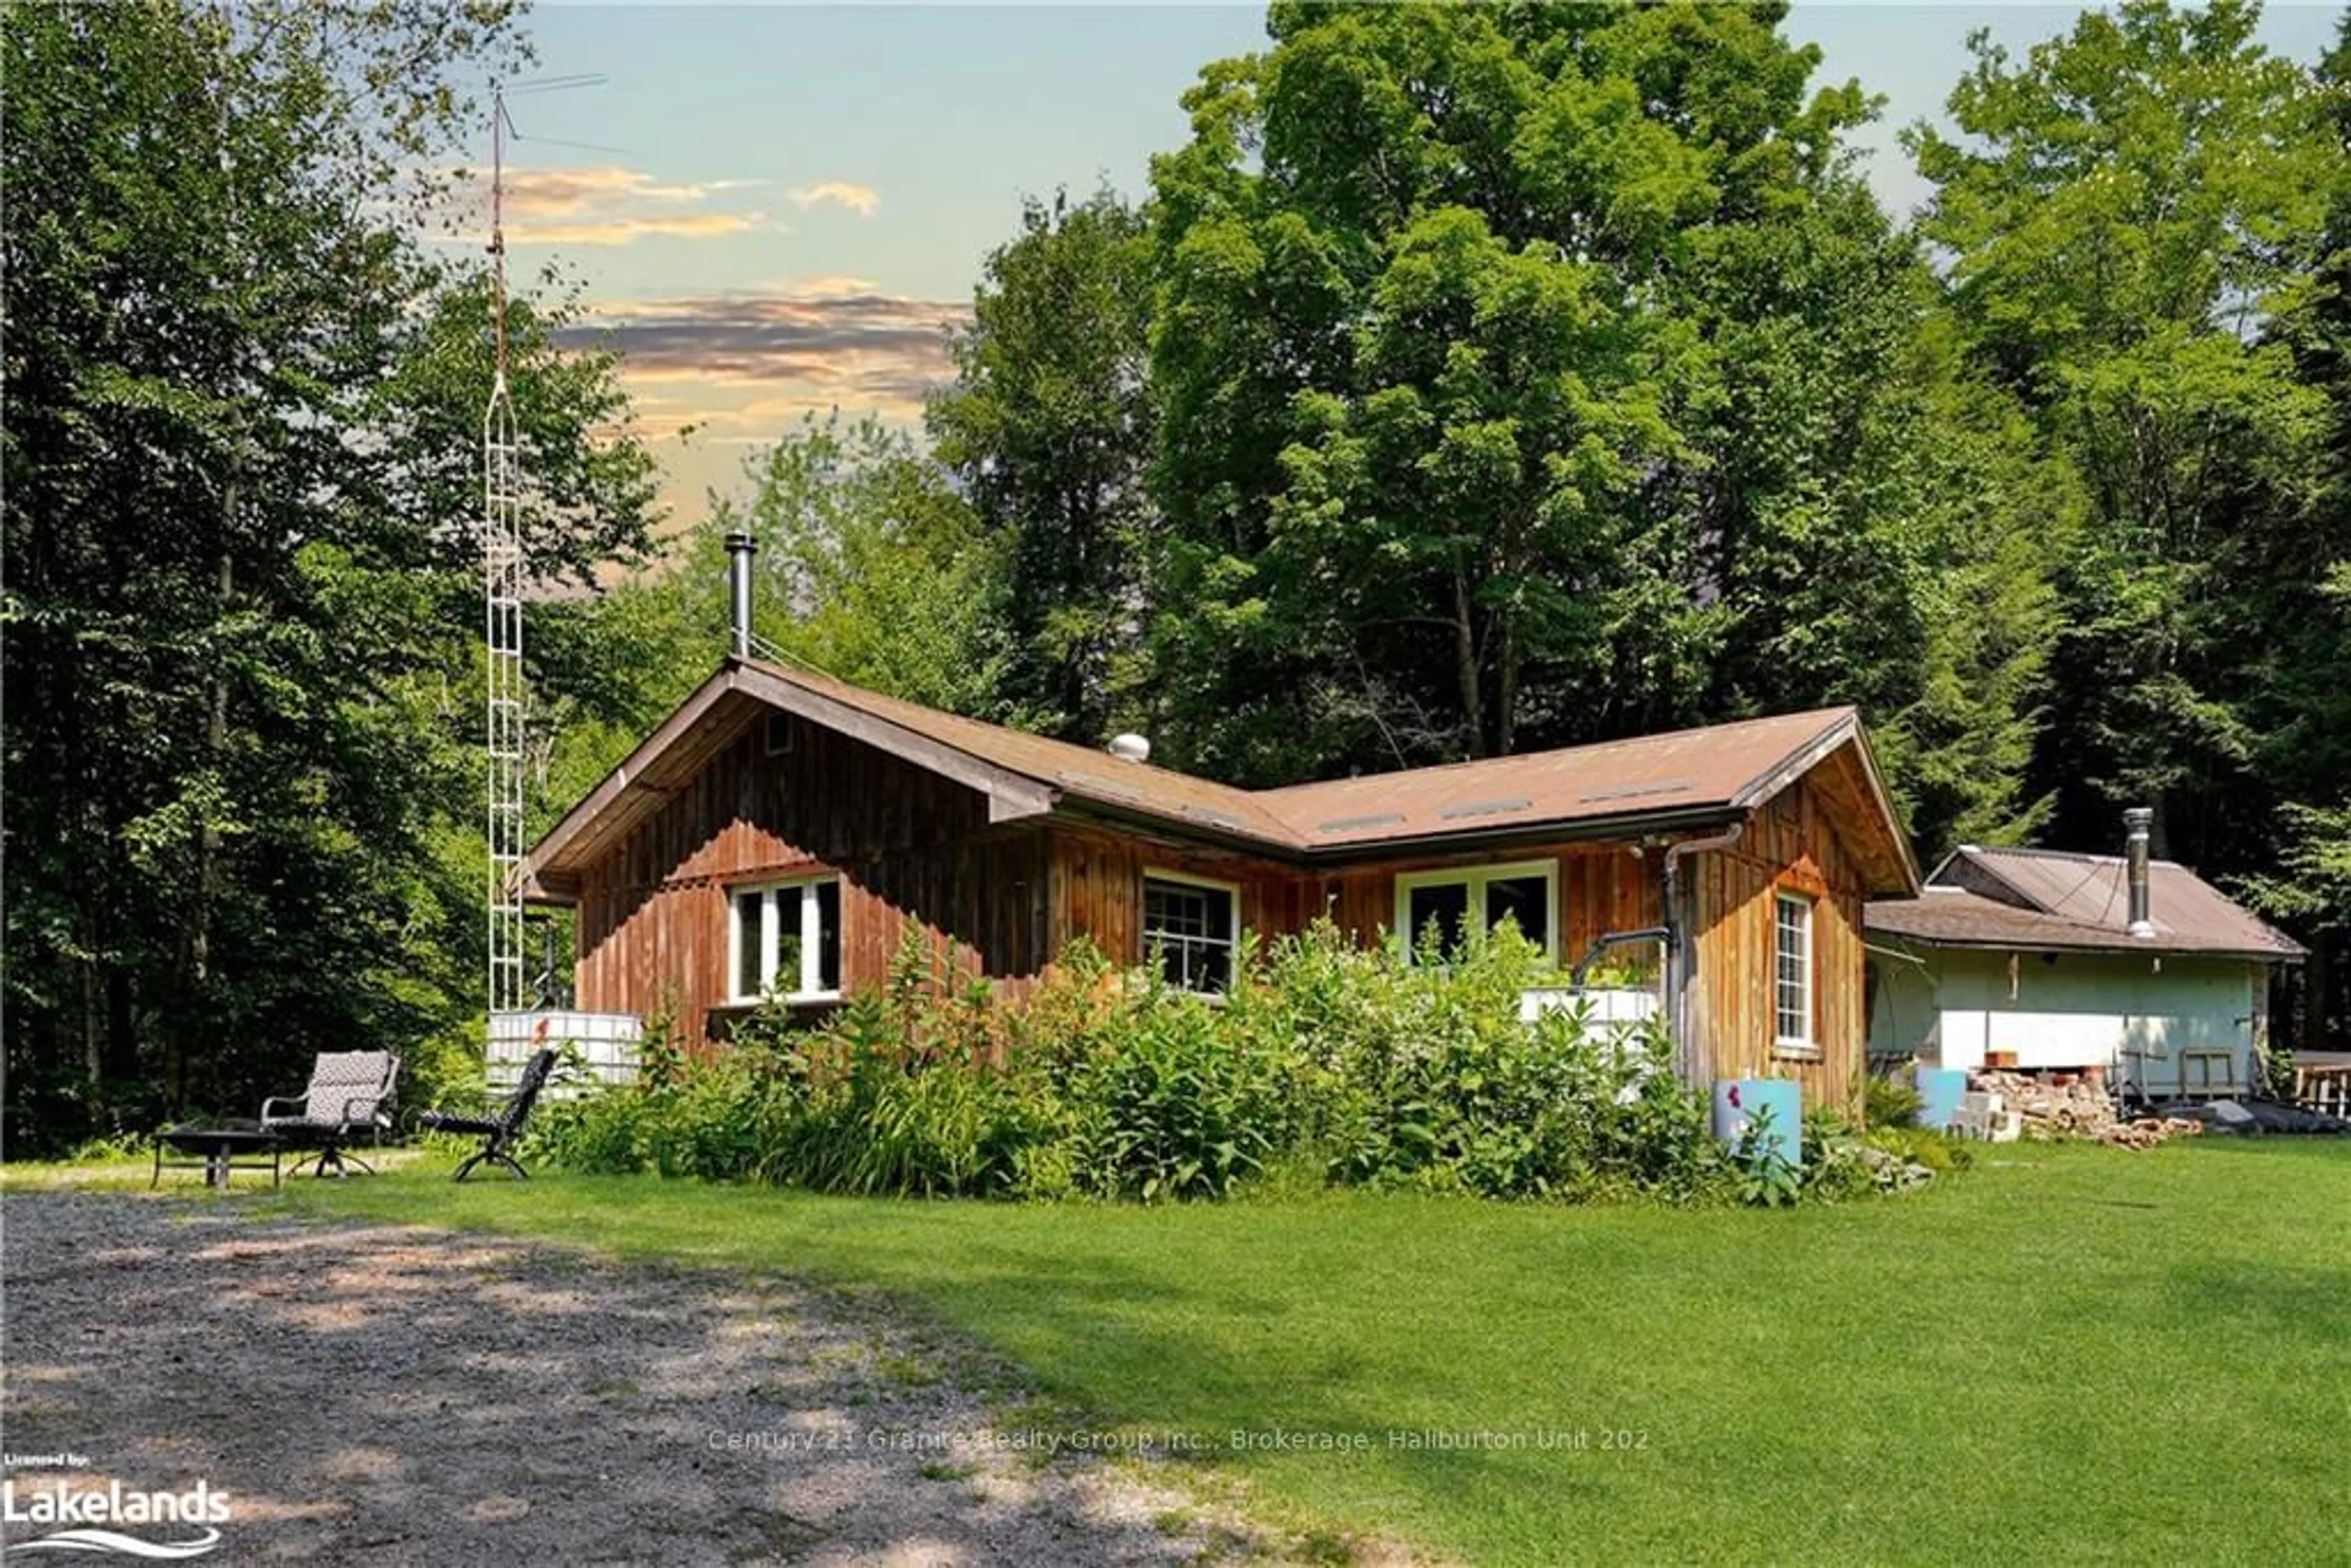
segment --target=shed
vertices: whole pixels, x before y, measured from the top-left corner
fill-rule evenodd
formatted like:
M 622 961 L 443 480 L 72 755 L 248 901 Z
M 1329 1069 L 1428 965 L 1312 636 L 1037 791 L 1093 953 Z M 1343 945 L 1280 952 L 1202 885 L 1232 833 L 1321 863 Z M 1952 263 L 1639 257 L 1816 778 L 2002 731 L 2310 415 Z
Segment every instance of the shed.
M 2155 1098 L 2243 1092 L 2259 1081 L 2258 1051 L 2266 1046 L 2273 973 L 2305 956 L 2299 946 L 2180 864 L 2145 856 L 2147 814 L 2129 813 L 2122 855 L 1962 845 L 1935 868 L 1917 899 L 1871 902 L 1865 915 L 1869 944 L 1869 1049 L 1874 1057 L 1911 1057 L 1940 1068 L 2102 1072 L 2121 1092 Z

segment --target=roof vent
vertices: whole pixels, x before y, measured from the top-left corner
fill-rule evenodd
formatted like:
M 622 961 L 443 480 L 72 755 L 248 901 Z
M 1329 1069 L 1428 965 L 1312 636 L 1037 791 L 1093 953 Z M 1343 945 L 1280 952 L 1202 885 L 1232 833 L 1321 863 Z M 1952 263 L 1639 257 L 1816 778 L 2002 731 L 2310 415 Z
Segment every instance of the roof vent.
M 1510 813 L 1524 810 L 1531 807 L 1531 800 L 1525 798 L 1476 801 L 1442 810 L 1438 814 L 1441 820 L 1454 820 Z
M 1683 777 L 1662 780 L 1631 783 L 1604 788 L 1581 794 L 1579 803 L 1593 803 L 1687 791 L 1695 787 L 1692 779 Z
M 1140 763 L 1148 761 L 1151 748 L 1149 739 L 1138 734 L 1128 732 L 1116 735 L 1110 742 L 1107 748 L 1110 754 L 1123 760 Z
M 1402 813 L 1387 812 L 1325 821 L 1317 825 L 1320 831 L 1337 832 L 1367 829 L 1402 822 L 1405 819 Z

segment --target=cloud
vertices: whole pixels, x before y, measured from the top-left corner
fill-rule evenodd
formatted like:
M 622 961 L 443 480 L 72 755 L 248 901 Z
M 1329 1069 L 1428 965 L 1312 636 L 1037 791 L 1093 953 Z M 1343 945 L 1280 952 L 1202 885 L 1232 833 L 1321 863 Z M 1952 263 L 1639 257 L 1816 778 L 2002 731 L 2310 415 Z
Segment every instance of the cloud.
M 663 181 L 645 172 L 614 164 L 507 170 L 503 198 L 507 240 L 511 245 L 626 246 L 645 238 L 712 239 L 769 228 L 763 212 L 729 209 L 724 199 L 731 193 L 764 185 L 760 180 L 722 179 L 681 183 Z M 488 194 L 484 187 L 481 198 L 486 219 Z
M 768 292 L 810 300 L 876 294 L 878 287 L 873 280 L 852 275 L 821 275 L 776 287 Z
M 632 380 L 683 379 L 746 383 L 856 382 L 866 386 L 928 384 L 951 373 L 946 351 L 948 329 L 968 319 L 968 307 L 959 302 L 919 299 L 877 292 L 866 279 L 823 277 L 777 292 L 602 303 L 590 308 L 590 321 L 572 329 L 584 340 L 620 352 Z
M 763 214 L 710 214 L 631 217 L 592 222 L 509 225 L 506 232 L 509 245 L 559 245 L 624 246 L 647 237 L 708 238 L 749 232 L 765 226 Z
M 804 210 L 829 202 L 855 212 L 861 217 L 871 217 L 882 201 L 877 191 L 869 186 L 842 181 L 824 181 L 810 186 L 796 188 L 784 193 L 785 196 Z
M 765 182 L 732 180 L 667 184 L 643 172 L 613 164 L 542 169 L 518 169 L 507 172 L 505 199 L 508 214 L 518 216 L 572 215 L 616 203 L 698 203 L 719 192 L 759 184 Z
M 834 408 L 909 423 L 919 417 L 925 395 L 954 374 L 948 350 L 949 331 L 970 319 L 967 304 L 883 294 L 867 278 L 819 276 L 757 293 L 606 302 L 590 307 L 588 319 L 564 332 L 567 346 L 618 351 L 621 375 L 638 404 L 641 428 L 650 431 L 695 425 L 699 443 L 724 445 L 772 442 L 807 413 Z

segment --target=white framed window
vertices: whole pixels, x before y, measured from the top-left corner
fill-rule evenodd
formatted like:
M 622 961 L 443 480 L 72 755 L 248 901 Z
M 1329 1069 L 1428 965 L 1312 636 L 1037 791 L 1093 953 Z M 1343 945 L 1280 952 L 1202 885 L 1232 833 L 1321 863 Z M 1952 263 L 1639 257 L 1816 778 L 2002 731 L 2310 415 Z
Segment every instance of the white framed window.
M 832 1000 L 841 996 L 841 884 L 837 876 L 827 875 L 729 889 L 728 994 L 734 1003 L 755 1003 L 772 994 L 795 1001 Z
M 1782 892 L 1775 899 L 1775 1035 L 1778 1047 L 1793 1051 L 1811 1051 L 1813 1048 L 1813 901 L 1807 896 Z
M 1398 874 L 1395 880 L 1396 930 L 1405 936 L 1408 954 L 1416 954 L 1426 933 L 1434 925 L 1444 951 L 1456 952 L 1470 938 L 1481 936 L 1509 917 L 1514 919 L 1521 935 L 1557 961 L 1555 921 L 1557 863 L 1549 860 Z
M 1171 988 L 1213 995 L 1223 995 L 1230 987 L 1238 930 L 1238 888 L 1235 884 L 1165 871 L 1145 870 L 1142 882 L 1142 945 L 1146 957 L 1154 954 L 1165 981 Z

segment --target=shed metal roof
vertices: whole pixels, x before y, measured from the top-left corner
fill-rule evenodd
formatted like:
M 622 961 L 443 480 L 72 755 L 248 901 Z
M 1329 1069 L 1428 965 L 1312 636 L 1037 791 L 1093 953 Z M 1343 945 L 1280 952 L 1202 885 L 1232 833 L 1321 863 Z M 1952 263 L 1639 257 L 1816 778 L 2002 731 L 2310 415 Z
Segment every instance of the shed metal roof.
M 2149 863 L 2149 904 L 2155 936 L 2137 938 L 2128 935 L 2127 863 L 2123 857 L 2041 850 L 1961 846 L 1936 868 L 1922 896 L 1915 900 L 1871 902 L 1865 915 L 1868 931 L 1936 945 L 2051 950 L 2061 949 L 2228 956 L 2290 962 L 2305 956 L 2304 948 L 2184 867 L 2168 860 Z

